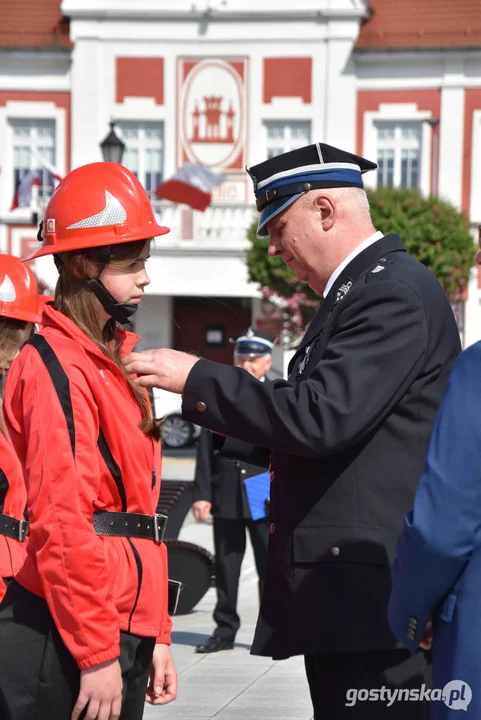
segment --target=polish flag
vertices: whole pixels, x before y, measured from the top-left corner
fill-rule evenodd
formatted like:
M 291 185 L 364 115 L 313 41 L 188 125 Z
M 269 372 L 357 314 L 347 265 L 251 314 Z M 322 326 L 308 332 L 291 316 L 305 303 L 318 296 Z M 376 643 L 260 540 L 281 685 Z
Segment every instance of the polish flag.
M 54 191 L 59 183 L 63 178 L 63 177 L 59 172 L 49 161 L 44 158 L 39 154 L 33 150 L 33 155 L 35 159 L 42 168 L 46 170 L 51 174 L 52 178 L 53 185 Z
M 33 170 L 29 170 L 18 184 L 15 193 L 11 208 L 11 211 L 17 208 L 27 207 L 31 207 L 33 198 L 33 187 L 42 187 L 42 180 L 39 168 Z M 59 172 L 52 164 L 33 150 L 33 157 L 40 167 L 46 170 L 51 174 L 54 191 L 62 179 L 62 177 Z
M 17 208 L 30 207 L 32 202 L 33 188 L 35 186 L 41 186 L 42 182 L 41 181 L 40 172 L 37 170 L 29 170 L 18 184 L 16 188 L 12 205 L 10 209 L 11 211 Z
M 185 163 L 171 178 L 160 184 L 154 193 L 160 198 L 169 200 L 175 203 L 185 204 L 196 210 L 204 212 L 212 201 L 212 190 L 225 181 L 225 177 L 212 171 L 203 165 L 195 163 Z

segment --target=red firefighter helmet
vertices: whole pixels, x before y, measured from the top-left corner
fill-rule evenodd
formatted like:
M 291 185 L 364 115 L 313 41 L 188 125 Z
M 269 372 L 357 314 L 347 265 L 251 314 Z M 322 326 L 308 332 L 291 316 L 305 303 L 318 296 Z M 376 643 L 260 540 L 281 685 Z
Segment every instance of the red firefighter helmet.
M 5 254 L 0 254 L 0 316 L 18 320 L 36 323 L 40 321 L 38 310 L 38 300 L 39 296 L 37 282 L 34 274 L 30 267 L 14 256 Z
M 168 233 L 170 229 L 160 225 L 156 222 L 147 193 L 135 175 L 125 167 L 117 163 L 109 162 L 100 162 L 82 166 L 72 171 L 61 181 L 49 202 L 45 212 L 42 231 L 43 243 L 27 259 L 74 250 L 105 246 L 151 238 Z

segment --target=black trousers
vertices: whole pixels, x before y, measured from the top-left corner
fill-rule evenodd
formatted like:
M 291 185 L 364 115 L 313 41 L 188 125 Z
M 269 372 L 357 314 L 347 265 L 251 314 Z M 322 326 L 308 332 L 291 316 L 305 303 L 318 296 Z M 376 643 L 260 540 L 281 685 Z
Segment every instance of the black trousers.
M 240 626 L 240 620 L 237 610 L 238 591 L 241 567 L 246 547 L 246 530 L 248 530 L 253 548 L 256 567 L 259 579 L 259 596 L 262 596 L 267 564 L 267 553 L 269 534 L 269 527 L 268 520 L 264 518 L 260 520 L 226 519 L 214 517 L 213 524 L 214 534 L 216 587 L 217 591 L 217 601 L 213 616 L 216 626 L 214 635 L 223 639 L 233 641 Z
M 80 682 L 80 670 L 64 644 L 54 624 L 45 600 L 25 590 L 16 582 L 12 581 L 0 606 L 0 720 L 69 720 L 79 692 Z M 119 661 L 122 669 L 123 689 L 123 699 L 120 720 L 141 720 L 144 710 L 145 696 L 156 638 L 143 638 L 121 632 Z
M 314 711 L 314 720 L 428 720 L 428 705 L 427 701 L 395 700 L 388 706 L 389 699 L 387 691 L 401 690 L 405 690 L 404 697 L 408 690 L 421 689 L 424 682 L 426 688 L 431 688 L 431 658 L 424 653 L 419 653 L 413 656 L 406 650 L 401 649 L 366 653 L 346 653 L 305 656 L 305 665 Z M 367 690 L 378 690 L 380 694 L 384 687 L 384 699 L 366 700 Z

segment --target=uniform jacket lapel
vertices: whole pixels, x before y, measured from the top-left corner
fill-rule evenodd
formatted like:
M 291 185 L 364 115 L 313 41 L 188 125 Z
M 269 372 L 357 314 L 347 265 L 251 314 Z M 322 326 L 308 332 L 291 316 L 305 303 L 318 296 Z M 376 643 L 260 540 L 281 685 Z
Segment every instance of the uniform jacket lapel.
M 354 258 L 346 267 L 336 280 L 328 294 L 321 304 L 316 314 L 309 325 L 296 353 L 289 364 L 289 375 L 291 375 L 294 369 L 298 370 L 302 363 L 307 363 L 310 348 L 314 340 L 319 337 L 332 313 L 350 290 L 352 286 L 373 264 L 383 259 L 385 255 L 397 251 L 406 251 L 400 237 L 396 234 L 389 234 L 376 242 Z

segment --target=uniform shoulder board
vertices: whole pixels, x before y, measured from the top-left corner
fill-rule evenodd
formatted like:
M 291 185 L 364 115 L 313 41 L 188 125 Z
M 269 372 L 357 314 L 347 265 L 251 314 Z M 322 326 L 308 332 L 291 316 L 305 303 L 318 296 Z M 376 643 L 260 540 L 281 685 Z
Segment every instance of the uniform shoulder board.
M 386 280 L 390 275 L 390 268 L 389 270 L 390 261 L 383 257 L 378 260 L 376 264 L 367 271 L 366 278 L 366 282 L 374 281 L 379 278 L 381 280 Z

